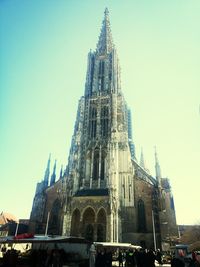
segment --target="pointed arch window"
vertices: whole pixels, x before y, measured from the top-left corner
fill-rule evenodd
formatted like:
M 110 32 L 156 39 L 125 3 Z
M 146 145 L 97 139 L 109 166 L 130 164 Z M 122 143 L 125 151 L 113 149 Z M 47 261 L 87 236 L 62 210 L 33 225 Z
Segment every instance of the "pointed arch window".
M 125 200 L 126 195 L 125 182 L 125 177 L 123 177 L 123 182 L 122 186 L 123 190 L 123 196 Z
M 171 195 L 170 198 L 170 208 L 173 210 L 175 210 L 174 201 L 173 197 Z
M 98 76 L 99 86 L 99 90 L 102 91 L 104 90 L 104 76 L 105 62 L 102 60 L 100 60 L 99 63 L 99 71 Z
M 93 179 L 96 180 L 98 179 L 99 175 L 99 149 L 95 149 L 94 154 L 93 170 Z
M 146 221 L 145 208 L 144 201 L 140 199 L 138 202 L 138 206 L 137 204 L 138 208 L 138 232 L 144 233 L 145 231 L 146 233 Z
M 105 107 L 102 107 L 101 112 L 101 136 L 103 137 L 107 137 L 108 135 L 108 131 L 109 115 L 109 110 L 107 106 L 103 106 Z
M 161 202 L 161 206 L 162 210 L 166 210 L 166 193 L 163 189 L 162 191 L 162 195 Z
M 90 115 L 89 130 L 89 135 L 91 138 L 95 138 L 96 137 L 96 133 L 97 119 L 97 111 L 95 107 L 92 107 L 90 110 Z
M 105 176 L 105 164 L 106 152 L 103 150 L 101 154 L 101 166 L 100 179 L 103 180 L 104 180 Z

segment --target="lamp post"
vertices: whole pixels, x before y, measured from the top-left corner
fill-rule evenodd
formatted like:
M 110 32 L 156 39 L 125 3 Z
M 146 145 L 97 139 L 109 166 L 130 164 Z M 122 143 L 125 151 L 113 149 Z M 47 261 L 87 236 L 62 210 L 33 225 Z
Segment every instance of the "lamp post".
M 48 228 L 49 222 L 50 212 L 48 212 L 47 217 L 47 221 L 45 231 L 45 235 L 46 237 L 48 232 Z
M 153 209 L 152 212 L 152 219 L 153 231 L 154 245 L 154 250 L 156 251 L 157 250 L 156 239 L 155 227 L 154 214 Z
M 16 225 L 15 236 L 17 236 L 19 226 L 19 222 L 17 222 Z

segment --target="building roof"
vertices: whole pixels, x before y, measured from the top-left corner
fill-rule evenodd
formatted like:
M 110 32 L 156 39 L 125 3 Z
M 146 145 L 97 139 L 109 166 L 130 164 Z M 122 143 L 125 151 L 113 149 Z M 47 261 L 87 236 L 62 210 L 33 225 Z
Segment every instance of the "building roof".
M 12 214 L 4 212 L 1 212 L 0 217 L 0 225 L 2 225 L 6 224 L 10 222 L 18 222 L 18 219 Z

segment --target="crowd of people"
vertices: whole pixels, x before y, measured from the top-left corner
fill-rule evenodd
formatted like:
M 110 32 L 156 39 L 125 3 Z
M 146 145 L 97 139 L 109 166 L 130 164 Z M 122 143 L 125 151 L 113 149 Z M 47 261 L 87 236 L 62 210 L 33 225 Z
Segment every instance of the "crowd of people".
M 10 249 L 12 250 L 4 250 L 3 257 L 2 266 L 15 267 L 17 263 L 18 259 L 18 251 L 14 249 Z
M 89 250 L 90 252 L 89 262 L 83 262 L 80 266 L 78 263 L 78 254 L 75 260 L 76 254 L 71 255 L 67 253 L 62 249 L 55 249 L 47 250 L 43 249 L 35 250 L 29 250 L 30 254 L 29 254 L 27 263 L 28 264 L 24 266 L 35 267 L 61 267 L 65 266 L 67 262 L 77 262 L 76 266 L 89 267 L 112 267 L 113 261 L 118 262 L 117 266 L 122 267 L 155 267 L 155 261 L 157 261 L 161 267 L 162 265 L 162 255 L 160 250 L 155 251 L 152 249 L 141 249 L 137 250 L 129 249 L 115 249 L 107 247 L 97 248 L 92 244 Z M 200 267 L 199 256 L 197 253 L 193 252 L 192 257 L 187 258 L 179 256 L 172 256 L 171 263 L 171 267 Z M 3 250 L 3 260 L 0 266 L 5 267 L 17 267 L 19 262 L 19 251 L 13 249 Z
M 160 267 L 163 264 L 162 259 L 162 255 L 159 249 L 156 252 L 152 249 L 144 249 L 136 250 L 138 249 L 132 250 L 133 249 L 123 250 L 118 250 L 117 253 L 117 258 L 115 257 L 116 251 L 115 252 L 112 250 L 108 248 L 101 248 L 96 250 L 94 263 L 89 266 L 94 267 L 111 267 L 113 258 L 117 259 L 119 267 L 155 267 L 156 260 Z M 196 254 L 198 253 L 192 252 L 191 257 L 176 257 L 172 255 L 169 263 L 170 263 L 171 267 L 200 267 L 200 262 L 198 256 L 200 255 Z
M 142 249 L 138 250 L 127 249 L 129 250 L 119 250 L 117 258 L 118 264 L 118 266 L 123 267 L 151 267 L 155 267 L 155 260 L 157 260 L 161 265 L 161 254 L 159 250 L 155 252 L 151 249 L 147 250 Z M 111 267 L 112 265 L 112 259 L 113 257 L 111 249 L 107 248 L 105 249 L 98 249 L 96 253 L 95 267 L 100 267 L 104 266 L 107 267 Z
M 14 249 L 11 249 L 6 251 L 3 255 L 2 265 L 0 265 L 2 267 L 15 267 L 19 266 L 40 267 L 62 267 L 65 263 L 70 261 L 70 259 L 71 255 L 66 253 L 63 249 L 57 249 L 47 250 L 43 249 L 35 250 L 30 250 L 28 255 L 23 259 L 18 251 Z M 75 253 L 74 255 L 73 253 L 73 257 L 76 257 Z

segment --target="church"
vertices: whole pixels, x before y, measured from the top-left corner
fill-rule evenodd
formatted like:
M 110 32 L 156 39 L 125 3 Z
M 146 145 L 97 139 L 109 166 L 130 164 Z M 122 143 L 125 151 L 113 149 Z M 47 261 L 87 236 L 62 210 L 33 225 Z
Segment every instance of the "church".
M 64 235 L 82 237 L 92 241 L 123 242 L 134 243 L 143 247 L 162 248 L 169 242 L 170 238 L 178 235 L 173 197 L 169 179 L 162 176 L 157 154 L 155 150 L 155 177 L 151 175 L 145 167 L 142 153 L 140 162 L 137 161 L 132 133 L 131 111 L 128 107 L 121 88 L 120 67 L 119 60 L 112 36 L 108 9 L 106 7 L 98 41 L 95 51 L 89 51 L 84 94 L 79 100 L 76 118 L 67 165 L 64 171 L 60 171 L 60 177 L 56 180 L 56 162 L 54 165 L 53 172 L 50 176 L 50 157 L 49 157 L 43 180 L 37 184 L 30 217 L 29 231 L 36 234 Z

